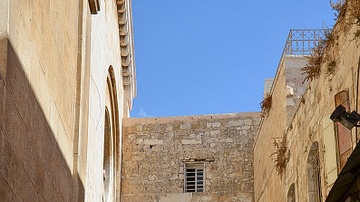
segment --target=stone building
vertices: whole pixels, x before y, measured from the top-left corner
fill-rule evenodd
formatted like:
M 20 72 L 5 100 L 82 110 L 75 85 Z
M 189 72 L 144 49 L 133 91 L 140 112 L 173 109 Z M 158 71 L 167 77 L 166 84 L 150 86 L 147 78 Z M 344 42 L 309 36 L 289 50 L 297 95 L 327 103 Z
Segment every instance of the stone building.
M 42 0 L 36 1 L 12 0 L 0 0 L 0 201 L 120 201 L 122 118 L 128 116 L 136 90 L 131 9 L 131 0 L 85 0 L 75 1 L 71 0 L 53 1 Z
M 1 201 L 142 201 L 237 201 L 252 202 L 254 197 L 253 184 L 253 143 L 260 119 L 260 113 L 251 113 L 151 119 L 128 119 L 136 89 L 131 8 L 131 0 L 44 1 L 0 0 L 0 195 Z
M 319 55 L 306 56 L 307 53 L 287 51 L 288 43 L 292 44 L 291 49 L 297 50 L 297 45 L 306 49 L 303 42 L 312 42 L 311 38 L 320 34 L 312 30 L 293 30 L 290 34 L 284 53 L 281 58 L 277 72 L 269 92 L 272 107 L 268 107 L 267 115 L 261 120 L 259 132 L 255 140 L 254 153 L 254 180 L 255 202 L 280 201 L 307 201 L 311 202 L 324 201 L 330 202 L 353 201 L 359 201 L 359 146 L 357 146 L 359 136 L 357 128 L 346 127 L 341 123 L 332 121 L 330 117 L 337 107 L 342 105 L 344 110 L 342 115 L 345 119 L 349 117 L 347 113 L 358 110 L 359 79 L 360 63 L 359 28 L 360 5 L 359 1 L 348 0 L 344 5 L 334 29 L 325 36 L 326 46 L 314 45 L 321 51 Z M 305 66 L 311 67 L 309 74 L 292 74 L 292 69 L 298 70 Z M 300 40 L 293 39 L 294 36 L 306 36 Z M 301 35 L 292 33 L 302 31 Z M 313 62 L 320 58 L 320 62 Z M 301 80 L 294 80 L 296 77 Z M 304 78 L 307 82 L 303 83 Z
M 214 202 L 218 201 L 225 202 L 235 201 L 244 202 L 252 202 L 254 194 L 253 187 L 253 148 L 254 138 L 257 132 L 260 119 L 260 113 L 248 113 L 178 117 L 150 118 L 135 118 L 125 119 L 123 125 L 123 159 L 122 182 L 122 202 L 152 202 L 156 201 L 163 202 Z
M 253 143 L 260 119 L 260 113 L 251 113 L 151 119 L 128 119 L 136 89 L 131 8 L 131 0 L 45 1 L 0 0 L 0 201 L 142 201 L 253 201 Z
M 360 151 L 358 130 L 343 123 L 350 116 L 346 113 L 354 110 L 356 126 L 359 96 L 360 54 L 359 34 L 360 4 L 358 0 L 348 0 L 343 6 L 337 23 L 328 38 L 326 45 L 320 52 L 321 66 L 316 66 L 319 58 L 306 57 L 324 34 L 324 30 L 291 30 L 275 78 L 266 81 L 266 97 L 271 101 L 261 119 L 260 113 L 248 113 L 158 118 L 130 119 L 129 114 L 136 91 L 136 86 L 131 8 L 131 0 L 30 1 L 18 0 L 0 0 L 0 201 L 124 201 L 135 202 L 238 201 L 249 202 L 256 201 L 324 201 L 331 202 L 359 200 Z M 330 120 L 330 116 L 338 106 L 343 106 L 340 116 L 341 123 Z M 304 75 L 301 69 L 308 64 L 319 68 Z

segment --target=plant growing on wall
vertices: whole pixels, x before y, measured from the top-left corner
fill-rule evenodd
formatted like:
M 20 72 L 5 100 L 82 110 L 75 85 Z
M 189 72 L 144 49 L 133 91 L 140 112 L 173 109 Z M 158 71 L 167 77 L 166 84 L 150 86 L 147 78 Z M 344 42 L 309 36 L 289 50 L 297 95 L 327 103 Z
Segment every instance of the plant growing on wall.
M 268 93 L 264 96 L 262 103 L 261 101 L 260 105 L 262 110 L 262 113 L 263 117 L 267 116 L 272 105 L 272 95 Z
M 336 65 L 336 61 L 334 60 L 332 61 L 328 64 L 327 69 L 326 75 L 329 76 L 334 74 L 335 72 Z
M 332 7 L 336 12 L 337 10 L 337 14 L 335 14 L 337 17 L 337 19 L 343 18 L 347 16 L 347 17 L 344 22 L 350 25 L 355 24 L 359 26 L 360 26 L 360 4 L 359 0 L 339 0 L 335 3 L 334 3 L 330 1 Z
M 287 137 L 286 132 L 281 139 L 273 139 L 273 144 L 275 148 L 275 150 L 271 155 L 270 157 L 272 158 L 275 165 L 276 170 L 279 175 L 281 175 L 284 173 L 287 163 L 289 159 L 289 155 L 287 147 Z
M 332 8 L 332 9 L 336 11 L 335 16 L 337 20 L 340 16 L 342 16 L 343 15 L 345 6 L 344 7 L 345 3 L 345 0 L 339 0 L 336 2 L 332 2 L 334 1 L 330 0 L 330 5 Z
M 360 37 L 360 29 L 358 29 L 354 34 L 354 40 L 355 40 Z
M 348 26 L 354 25 L 358 26 L 358 28 L 354 33 L 354 40 L 358 38 L 360 35 L 360 27 L 359 29 L 360 23 L 360 1 L 358 0 L 339 0 L 335 3 L 331 0 L 330 0 L 330 4 L 333 10 L 337 11 L 336 12 L 335 14 L 337 22 L 342 28 L 341 30 L 346 30 Z
M 357 27 L 357 29 L 354 34 L 354 40 L 358 39 L 360 36 L 360 1 L 358 0 L 349 0 L 348 5 L 348 7 L 350 15 L 350 21 L 356 25 Z
M 310 56 L 307 56 L 308 60 L 308 62 L 306 66 L 302 68 L 301 67 L 302 74 L 306 74 L 306 76 L 304 79 L 303 84 L 307 81 L 311 81 L 319 77 L 319 76 L 321 72 L 321 68 L 322 64 L 334 57 L 330 57 L 329 52 L 326 58 L 325 56 L 326 48 L 334 45 L 337 39 L 334 33 L 329 29 L 324 29 L 324 39 L 320 40 L 315 47 L 314 47 Z
M 326 71 L 327 76 L 335 73 L 336 62 L 335 62 L 334 58 L 336 55 L 336 48 L 333 47 L 332 54 L 327 52 L 327 57 L 324 56 L 325 50 L 328 47 L 336 46 L 337 45 L 336 41 L 338 37 L 338 32 L 348 30 L 349 26 L 354 25 L 358 27 L 354 34 L 354 39 L 357 40 L 360 36 L 360 0 L 338 0 L 334 2 L 330 0 L 331 7 L 338 13 L 335 14 L 337 21 L 337 25 L 342 29 L 338 29 L 335 33 L 328 30 L 325 31 L 325 39 L 318 42 L 317 46 L 314 47 L 312 53 L 308 58 L 309 60 L 307 65 L 301 69 L 306 76 L 303 82 L 304 83 L 307 81 L 311 81 L 317 78 L 321 73 L 321 65 L 327 61 L 330 61 Z
M 301 67 L 302 74 L 306 74 L 306 76 L 304 79 L 303 83 L 305 83 L 307 81 L 311 81 L 315 79 L 320 75 L 321 69 L 321 65 L 323 61 L 324 50 L 326 45 L 326 41 L 328 40 L 323 40 L 319 41 L 316 47 L 314 47 L 311 55 L 306 58 L 308 58 L 308 62 L 306 66 L 302 68 Z

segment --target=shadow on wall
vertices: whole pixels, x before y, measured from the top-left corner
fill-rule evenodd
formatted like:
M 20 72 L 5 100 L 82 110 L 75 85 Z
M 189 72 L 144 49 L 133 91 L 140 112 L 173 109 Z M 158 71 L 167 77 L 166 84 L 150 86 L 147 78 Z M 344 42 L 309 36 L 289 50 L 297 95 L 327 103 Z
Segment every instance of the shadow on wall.
M 53 133 L 37 100 L 20 62 L 8 39 L 0 39 L 0 197 L 2 201 L 72 201 L 73 182 L 77 182 L 79 202 L 84 200 L 84 187 L 80 179 L 74 180 L 71 171 L 67 164 L 57 143 Z

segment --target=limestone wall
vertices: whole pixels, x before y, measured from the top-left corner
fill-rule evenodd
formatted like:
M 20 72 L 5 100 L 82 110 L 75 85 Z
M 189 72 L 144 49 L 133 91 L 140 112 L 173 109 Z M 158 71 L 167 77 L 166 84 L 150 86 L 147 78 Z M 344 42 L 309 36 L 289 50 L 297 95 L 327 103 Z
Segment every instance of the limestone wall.
M 314 186 L 310 183 L 309 158 L 312 154 L 311 147 L 318 144 L 317 154 L 319 157 L 319 167 L 320 171 L 319 176 L 319 194 L 322 201 L 326 198 L 329 191 L 336 177 L 336 172 L 332 173 L 329 166 L 331 164 L 336 163 L 335 138 L 334 126 L 329 117 L 335 108 L 335 95 L 342 91 L 349 91 L 350 111 L 357 109 L 356 103 L 356 79 L 359 57 L 359 39 L 354 39 L 354 34 L 359 27 L 355 26 L 348 27 L 344 33 L 344 27 L 335 26 L 336 39 L 327 50 L 326 54 L 326 58 L 321 68 L 320 76 L 309 83 L 304 93 L 302 102 L 299 102 L 295 109 L 293 117 L 287 124 L 285 121 L 283 108 L 274 103 L 283 102 L 287 99 L 285 95 L 286 87 L 279 85 L 273 89 L 273 106 L 267 118 L 263 119 L 255 145 L 254 150 L 255 201 L 288 201 L 291 185 L 294 185 L 295 201 L 315 201 L 309 197 L 312 197 Z M 271 154 L 276 151 L 274 146 L 270 144 L 273 138 L 282 137 L 286 134 L 286 158 L 285 169 L 282 175 L 277 173 L 274 162 L 270 156 L 265 154 Z M 330 61 L 336 61 L 335 71 L 331 74 L 327 73 Z M 274 80 L 278 83 L 285 79 L 285 74 L 280 73 Z M 352 136 L 348 136 L 355 146 L 355 130 L 353 130 Z M 327 157 L 335 158 L 334 160 Z
M 119 198 L 120 178 L 120 170 L 121 120 L 124 115 L 123 109 L 130 110 L 123 105 L 122 54 L 120 46 L 118 7 L 117 3 L 125 1 L 99 1 L 99 12 L 91 16 L 88 0 L 72 1 L 73 0 L 55 1 L 41 0 L 37 1 L 5 0 L 0 2 L 0 146 L 0 199 L 6 201 L 101 201 L 104 194 L 103 183 L 104 174 L 103 163 L 105 110 L 106 100 L 111 99 L 113 107 L 112 123 L 117 126 L 116 131 L 112 133 L 113 143 L 114 167 L 112 184 L 115 191 L 111 196 Z M 131 8 L 126 8 L 127 15 L 131 15 Z M 131 19 L 128 19 L 127 24 L 131 30 Z M 111 85 L 111 92 L 106 91 Z M 107 78 L 111 78 L 110 86 Z
M 303 57 L 295 56 L 284 56 L 281 61 L 275 79 L 274 79 L 270 93 L 272 97 L 272 104 L 268 116 L 261 121 L 261 131 L 257 134 L 255 147 L 254 148 L 254 169 L 255 179 L 254 183 L 256 196 L 256 200 L 263 195 L 264 186 L 275 196 L 277 195 L 276 190 L 283 186 L 280 180 L 271 181 L 273 176 L 277 176 L 277 172 L 274 166 L 275 164 L 275 157 L 274 152 L 276 151 L 273 142 L 276 141 L 280 141 L 285 133 L 289 123 L 291 120 L 301 97 L 301 93 L 303 92 L 303 86 L 302 82 L 305 78 L 299 73 L 301 67 L 305 66 L 307 59 Z
M 185 117 L 130 119 L 124 119 L 123 128 L 124 133 L 123 140 L 122 201 L 136 202 L 157 201 L 169 202 L 186 201 L 253 201 L 253 152 L 252 152 L 254 137 L 257 131 L 260 117 L 260 113 L 242 113 L 238 114 L 212 115 Z M 183 193 L 184 183 L 184 162 L 199 159 L 205 162 L 205 193 Z
M 86 157 L 88 162 L 86 166 L 81 168 L 86 168 L 86 182 L 85 186 L 87 190 L 85 200 L 97 202 L 101 200 L 103 193 L 103 169 L 104 136 L 105 108 L 111 93 L 114 97 L 111 100 L 115 106 L 116 110 L 109 109 L 110 113 L 118 115 L 112 117 L 112 122 L 116 122 L 117 127 L 113 132 L 113 142 L 116 146 L 116 150 L 120 150 L 121 130 L 121 120 L 123 116 L 123 82 L 122 77 L 120 41 L 118 25 L 117 10 L 116 1 L 100 1 L 100 11 L 95 15 L 89 16 L 90 36 L 91 39 L 89 48 L 90 50 L 90 65 L 89 69 L 90 73 L 89 90 L 89 118 L 87 128 L 89 132 L 87 139 L 87 149 Z M 118 151 L 116 157 L 114 155 L 114 159 L 116 166 L 117 179 L 118 185 L 114 184 L 117 190 L 116 196 L 119 197 L 120 163 L 120 154 Z M 111 77 L 115 81 L 109 84 L 107 79 Z M 108 89 L 110 85 L 113 89 Z M 131 12 L 130 8 L 128 11 Z
M 74 133 L 76 93 L 77 87 L 78 15 L 79 3 L 74 1 L 2 1 L 2 3 L 7 2 L 6 8 L 2 7 L 2 16 L 8 16 L 1 20 L 4 29 L 0 37 L 1 50 L 0 75 L 0 155 L 0 189 L 2 200 L 7 201 L 70 201 L 72 196 L 73 174 L 73 143 Z M 81 183 L 78 189 L 83 189 Z

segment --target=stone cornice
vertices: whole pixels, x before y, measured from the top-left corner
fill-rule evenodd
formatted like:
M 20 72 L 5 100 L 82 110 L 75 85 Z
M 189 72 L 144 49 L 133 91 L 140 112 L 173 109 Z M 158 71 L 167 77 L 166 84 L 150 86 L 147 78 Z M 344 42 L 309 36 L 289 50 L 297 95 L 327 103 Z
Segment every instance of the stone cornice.
M 122 70 L 124 93 L 124 100 L 130 110 L 132 107 L 132 101 L 136 94 L 136 83 L 135 64 L 133 32 L 132 19 L 132 11 L 131 0 L 116 0 L 118 17 L 119 31 L 121 52 Z

